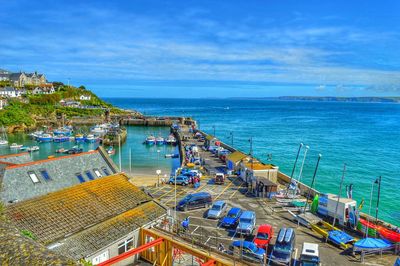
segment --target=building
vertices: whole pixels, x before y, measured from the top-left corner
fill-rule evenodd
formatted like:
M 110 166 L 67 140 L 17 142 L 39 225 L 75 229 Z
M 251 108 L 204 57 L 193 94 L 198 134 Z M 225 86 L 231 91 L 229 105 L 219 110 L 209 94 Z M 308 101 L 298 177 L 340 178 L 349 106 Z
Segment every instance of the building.
M 166 209 L 130 182 L 125 174 L 117 174 L 82 183 L 78 185 L 7 206 L 5 212 L 7 218 L 16 225 L 19 230 L 27 230 L 35 236 L 38 243 L 45 245 L 49 249 L 61 255 L 68 255 L 77 261 L 83 259 L 95 264 L 105 261 L 138 246 L 140 242 L 139 231 L 141 227 L 147 228 L 161 221 L 166 216 Z M 124 260 L 124 266 L 134 262 L 134 257 Z
M 21 96 L 23 91 L 17 89 L 12 87 L 2 87 L 4 88 L 0 88 L 0 96 L 2 96 L 10 98 L 20 97 Z
M 34 95 L 43 94 L 52 94 L 56 91 L 55 90 L 52 84 L 44 84 L 40 87 L 36 87 L 32 90 L 32 94 Z
M 254 188 L 256 185 L 256 181 L 255 177 L 264 177 L 269 180 L 277 184 L 278 169 L 280 169 L 276 166 L 271 164 L 265 164 L 260 162 L 256 159 L 251 159 L 247 161 L 243 160 L 240 164 L 240 168 L 239 170 L 241 179 L 246 182 L 250 184 L 252 183 Z
M 218 146 L 216 145 L 218 141 L 219 142 L 217 138 L 211 135 L 207 135 L 205 139 L 205 144 L 203 144 L 207 147 L 214 146 Z
M 236 151 L 226 156 L 226 165 L 229 171 L 238 171 L 240 168 L 240 162 L 249 158 L 249 155 L 245 154 L 244 153 L 239 151 Z
M 1 99 L 0 97 L 0 110 L 2 110 L 6 105 L 7 107 L 8 102 L 7 99 Z
M 32 73 L 19 72 L 17 73 L 12 73 L 8 74 L 8 80 L 6 76 L 3 76 L 3 79 L 11 81 L 12 85 L 18 87 L 23 87 L 26 85 L 41 85 L 46 84 L 47 80 L 44 74 L 40 74 L 36 72 Z
M 29 154 L 25 153 L 2 156 L 0 158 L 0 198 L 3 203 L 8 204 L 25 200 L 50 193 L 62 189 L 102 177 L 117 173 L 117 167 L 108 156 L 106 151 L 101 147 L 93 151 L 77 154 L 35 161 L 30 160 Z
M 81 100 L 91 100 L 91 96 L 89 95 L 82 95 L 78 98 Z
M 67 100 L 62 99 L 62 101 L 61 99 L 59 103 L 61 104 L 60 105 L 67 107 L 73 107 L 78 108 L 82 105 L 81 104 L 79 101 Z

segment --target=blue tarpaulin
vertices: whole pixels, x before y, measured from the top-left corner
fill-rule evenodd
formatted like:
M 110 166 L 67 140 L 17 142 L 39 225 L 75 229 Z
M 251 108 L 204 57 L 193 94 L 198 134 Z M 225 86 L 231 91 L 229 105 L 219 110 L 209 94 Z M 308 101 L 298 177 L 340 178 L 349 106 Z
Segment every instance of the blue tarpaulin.
M 400 266 L 400 257 L 398 258 L 397 259 L 395 263 L 394 266 Z
M 365 238 L 358 241 L 354 244 L 354 248 L 358 250 L 362 250 L 379 249 L 383 249 L 391 247 L 392 244 L 386 240 L 373 238 Z
M 342 243 L 346 244 L 354 240 L 354 238 L 346 233 L 342 231 L 336 230 L 332 230 L 328 232 L 328 236 L 329 240 L 330 240 L 336 244 L 340 245 Z

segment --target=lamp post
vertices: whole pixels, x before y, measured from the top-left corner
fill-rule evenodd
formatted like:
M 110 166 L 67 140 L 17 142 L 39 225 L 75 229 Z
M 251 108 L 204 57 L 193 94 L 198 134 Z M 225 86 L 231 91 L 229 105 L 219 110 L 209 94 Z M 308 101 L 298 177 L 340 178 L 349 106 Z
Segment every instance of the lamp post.
M 161 186 L 160 185 L 160 181 L 159 183 L 160 179 L 161 170 L 157 169 L 159 170 L 156 170 L 156 173 L 158 177 L 157 187 Z
M 159 159 L 160 151 L 158 148 L 157 153 L 157 170 L 159 168 Z M 161 170 L 158 170 L 156 172 L 158 176 L 158 179 L 157 186 L 159 186 L 159 175 L 161 174 Z
M 216 125 L 212 126 L 213 130 L 213 135 L 215 138 L 215 133 L 216 135 L 215 130 L 215 126 Z

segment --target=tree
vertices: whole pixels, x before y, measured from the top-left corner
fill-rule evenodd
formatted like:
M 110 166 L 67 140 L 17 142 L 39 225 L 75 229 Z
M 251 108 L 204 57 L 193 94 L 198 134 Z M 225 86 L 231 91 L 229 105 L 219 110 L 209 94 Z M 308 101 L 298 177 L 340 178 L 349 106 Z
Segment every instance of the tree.
M 79 89 L 86 90 L 85 86 L 81 85 L 80 87 L 79 85 Z

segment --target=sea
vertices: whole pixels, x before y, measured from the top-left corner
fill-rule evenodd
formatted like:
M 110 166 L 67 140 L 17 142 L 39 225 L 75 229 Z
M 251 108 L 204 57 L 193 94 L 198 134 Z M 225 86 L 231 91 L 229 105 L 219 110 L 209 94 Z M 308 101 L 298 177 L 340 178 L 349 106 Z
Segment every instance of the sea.
M 346 165 L 341 196 L 346 197 L 346 187 L 353 185 L 353 196 L 359 203 L 364 200 L 362 211 L 375 216 L 377 210 L 378 186 L 375 182 L 380 175 L 382 178 L 377 216 L 400 227 L 400 104 L 388 103 L 315 102 L 311 101 L 285 101 L 238 99 L 153 99 L 131 98 L 106 98 L 105 100 L 121 108 L 139 111 L 146 115 L 171 116 L 185 116 L 194 118 L 202 130 L 238 148 L 245 153 L 250 153 L 251 143 L 254 156 L 266 163 L 275 164 L 282 172 L 291 175 L 300 143 L 304 144 L 299 156 L 293 178 L 299 179 L 301 166 L 304 161 L 301 181 L 310 185 L 316 166 L 318 155 L 322 156 L 317 170 L 314 187 L 322 192 L 339 194 L 344 165 Z M 177 148 L 172 146 L 149 146 L 142 144 L 147 135 L 168 137 L 169 128 L 159 127 L 128 126 L 128 135 L 127 142 L 111 156 L 121 170 L 136 175 L 156 175 L 156 170 L 162 170 L 161 176 L 169 176 L 171 170 L 180 163 L 177 159 L 164 158 L 166 154 L 177 153 Z M 33 159 L 43 159 L 50 155 L 57 155 L 53 152 L 59 147 L 70 148 L 75 143 L 49 143 L 37 144 L 25 134 L 8 134 L 9 143 L 15 142 L 29 146 L 40 145 L 40 151 L 32 154 Z M 98 144 L 80 144 L 85 151 L 95 149 Z M 6 148 L 0 148 L 0 155 L 13 152 Z M 310 146 L 304 160 L 305 146 Z
M 362 211 L 375 216 L 377 211 L 379 217 L 400 227 L 400 104 L 388 103 L 367 103 L 257 100 L 245 99 L 151 99 L 129 98 L 110 98 L 105 100 L 121 108 L 138 110 L 146 115 L 156 115 L 187 116 L 196 119 L 200 128 L 227 143 L 233 145 L 246 153 L 250 153 L 251 138 L 254 156 L 265 162 L 277 165 L 282 172 L 291 175 L 300 143 L 304 144 L 299 157 L 293 178 L 299 178 L 301 165 L 304 158 L 305 146 L 309 146 L 304 163 L 301 181 L 310 185 L 316 166 L 318 155 L 322 155 L 315 179 L 315 188 L 322 192 L 339 194 L 344 165 L 346 165 L 341 195 L 346 197 L 346 186 L 353 185 L 353 196 L 359 203 L 364 200 Z M 378 208 L 378 184 L 375 182 L 380 175 L 382 178 Z

